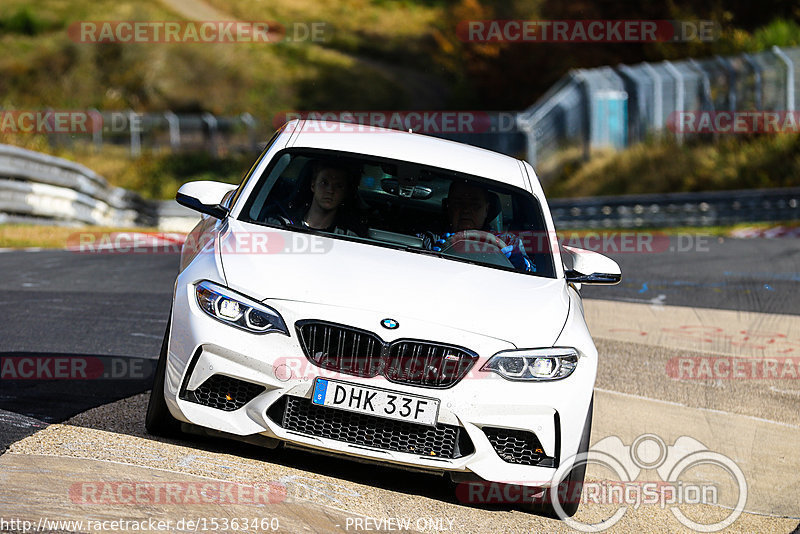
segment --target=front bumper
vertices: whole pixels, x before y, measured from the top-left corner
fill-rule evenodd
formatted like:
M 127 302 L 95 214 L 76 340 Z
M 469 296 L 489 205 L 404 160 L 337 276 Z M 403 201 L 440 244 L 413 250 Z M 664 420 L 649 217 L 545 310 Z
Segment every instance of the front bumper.
M 291 301 L 269 301 L 265 302 L 280 312 L 292 335 L 273 334 L 257 335 L 235 329 L 209 317 L 196 304 L 193 285 L 179 283 L 176 288 L 165 380 L 165 397 L 170 410 L 176 418 L 191 424 L 239 436 L 260 435 L 281 440 L 293 445 L 411 468 L 458 473 L 473 473 L 484 480 L 534 486 L 547 486 L 557 467 L 577 453 L 595 379 L 597 358 L 594 346 L 576 347 L 582 355 L 575 372 L 566 379 L 552 382 L 511 382 L 495 374 L 479 371 L 488 358 L 497 352 L 516 348 L 509 342 L 438 325 L 418 322 L 409 317 L 396 317 L 403 327 L 395 331 L 374 329 L 383 318 L 373 312 Z M 317 376 L 438 399 L 440 403 L 437 425 L 459 428 L 459 457 L 445 458 L 426 450 L 414 451 L 393 450 L 298 432 L 284 427 L 278 413 L 289 396 L 310 403 L 314 381 Z M 392 383 L 383 377 L 363 378 L 321 369 L 306 359 L 293 327 L 296 321 L 309 318 L 332 321 L 375 332 L 387 342 L 403 337 L 432 340 L 467 347 L 480 356 L 468 375 L 446 390 Z M 203 404 L 187 395 L 218 374 L 258 386 L 255 396 L 239 408 L 226 410 Z M 499 454 L 495 429 L 505 429 L 512 433 L 533 433 L 545 460 L 533 466 L 505 461 Z

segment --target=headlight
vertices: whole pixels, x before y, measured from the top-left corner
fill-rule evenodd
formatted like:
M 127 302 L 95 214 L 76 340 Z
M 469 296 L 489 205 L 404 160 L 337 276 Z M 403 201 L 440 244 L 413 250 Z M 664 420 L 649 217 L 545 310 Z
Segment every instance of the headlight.
M 578 360 L 578 352 L 572 348 L 555 347 L 548 348 L 505 351 L 495 354 L 480 370 L 494 372 L 509 380 L 532 381 L 559 380 L 567 377 L 575 370 Z
M 201 281 L 195 287 L 198 305 L 210 316 L 222 322 L 258 334 L 277 332 L 289 335 L 288 330 L 282 318 L 278 312 L 267 306 L 230 289 L 208 281 Z

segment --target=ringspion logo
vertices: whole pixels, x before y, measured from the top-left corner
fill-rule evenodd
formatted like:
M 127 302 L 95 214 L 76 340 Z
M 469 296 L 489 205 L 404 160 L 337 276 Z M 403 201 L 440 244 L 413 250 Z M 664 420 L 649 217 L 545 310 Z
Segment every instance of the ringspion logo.
M 657 434 L 642 434 L 627 445 L 618 436 L 609 436 L 596 443 L 586 452 L 564 460 L 551 479 L 546 482 L 531 480 L 503 484 L 494 482 L 467 482 L 457 485 L 456 496 L 462 502 L 473 504 L 493 504 L 550 503 L 560 518 L 573 529 L 582 532 L 602 532 L 616 525 L 629 510 L 652 505 L 669 511 L 682 525 L 699 532 L 717 532 L 732 525 L 743 512 L 748 493 L 748 486 L 743 471 L 731 458 L 710 449 L 690 436 L 679 436 L 671 446 Z M 701 523 L 682 511 L 697 505 L 717 505 L 728 514 L 715 516 L 715 523 Z M 602 515 L 592 517 L 597 522 L 587 523 L 566 515 L 564 508 L 565 503 L 577 503 Z M 582 483 L 569 481 L 567 476 L 574 467 L 583 465 L 593 473 Z

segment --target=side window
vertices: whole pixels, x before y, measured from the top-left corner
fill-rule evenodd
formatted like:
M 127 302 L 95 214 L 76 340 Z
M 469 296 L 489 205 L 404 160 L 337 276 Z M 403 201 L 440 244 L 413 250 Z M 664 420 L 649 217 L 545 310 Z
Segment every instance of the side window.
M 246 184 L 261 161 L 273 145 L 282 131 L 283 130 L 278 129 L 269 140 L 261 154 L 256 160 L 247 173 L 237 189 L 233 191 L 229 199 L 226 199 L 228 204 L 225 204 L 223 200 L 223 206 L 230 209 L 238 199 Z
M 273 187 L 292 162 L 292 156 L 288 153 L 284 153 L 278 160 L 272 169 L 266 181 L 261 184 L 256 197 L 253 199 L 248 212 L 248 217 L 252 220 L 263 222 L 265 214 L 265 207 L 268 196 L 272 193 Z M 279 194 L 275 196 L 283 197 L 283 195 Z M 286 189 L 285 185 L 282 189 Z

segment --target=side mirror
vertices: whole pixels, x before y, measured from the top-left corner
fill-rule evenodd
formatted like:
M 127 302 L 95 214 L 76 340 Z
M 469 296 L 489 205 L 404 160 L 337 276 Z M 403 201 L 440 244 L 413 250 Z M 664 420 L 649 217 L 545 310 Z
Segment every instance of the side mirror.
M 209 215 L 218 219 L 224 219 L 228 214 L 228 209 L 220 205 L 224 196 L 238 186 L 236 185 L 210 181 L 195 181 L 183 184 L 179 189 L 176 195 L 176 200 L 179 204 L 204 214 Z
M 572 258 L 572 268 L 565 272 L 567 281 L 571 283 L 603 285 L 611 285 L 619 283 L 621 279 L 621 271 L 619 266 L 614 260 L 594 251 L 565 246 L 562 249 Z

